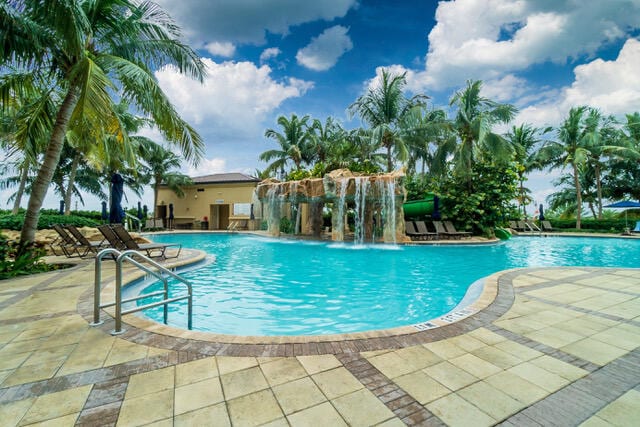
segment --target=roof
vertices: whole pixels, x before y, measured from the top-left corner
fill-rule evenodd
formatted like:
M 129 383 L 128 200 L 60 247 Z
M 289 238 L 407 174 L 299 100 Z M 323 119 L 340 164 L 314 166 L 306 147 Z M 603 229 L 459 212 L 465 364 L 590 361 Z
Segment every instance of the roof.
M 247 175 L 240 173 L 222 173 L 220 174 L 214 174 L 198 177 L 191 177 L 193 184 L 199 184 L 222 183 L 243 183 L 260 182 L 261 180 L 257 178 Z

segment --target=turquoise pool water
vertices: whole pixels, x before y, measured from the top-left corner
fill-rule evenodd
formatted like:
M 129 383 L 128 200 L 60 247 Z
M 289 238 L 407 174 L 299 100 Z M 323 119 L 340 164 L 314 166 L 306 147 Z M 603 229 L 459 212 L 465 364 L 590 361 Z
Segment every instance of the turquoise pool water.
M 153 235 L 153 240 L 159 242 L 181 242 L 184 247 L 201 249 L 216 256 L 216 262 L 181 274 L 194 283 L 194 329 L 234 335 L 311 335 L 353 332 L 388 328 L 419 323 L 445 314 L 456 306 L 472 283 L 497 271 L 515 267 L 571 266 L 599 266 L 640 267 L 640 240 L 605 238 L 527 237 L 514 238 L 503 244 L 452 246 L 406 246 L 376 245 L 357 247 L 351 244 L 339 244 L 272 239 L 247 235 L 209 234 L 184 234 Z M 186 325 L 186 304 L 174 303 L 170 304 L 169 324 L 182 327 Z M 146 315 L 159 322 L 162 318 L 162 308 L 144 311 Z M 160 283 L 145 287 L 144 292 L 160 288 Z

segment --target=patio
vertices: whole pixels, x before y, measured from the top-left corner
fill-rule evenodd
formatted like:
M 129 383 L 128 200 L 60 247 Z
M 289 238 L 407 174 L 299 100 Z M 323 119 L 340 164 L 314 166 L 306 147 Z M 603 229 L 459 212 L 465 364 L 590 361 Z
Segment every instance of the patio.
M 127 324 L 127 334 L 111 337 L 112 318 L 99 328 L 90 327 L 93 263 L 88 260 L 70 269 L 0 282 L 0 418 L 4 426 L 135 425 L 268 425 L 272 426 L 339 425 L 520 425 L 635 425 L 640 419 L 640 270 L 576 268 L 510 270 L 497 275 L 497 299 L 481 312 L 445 326 L 404 335 L 354 340 L 304 340 L 266 344 L 173 337 Z M 198 256 L 188 250 L 181 259 Z

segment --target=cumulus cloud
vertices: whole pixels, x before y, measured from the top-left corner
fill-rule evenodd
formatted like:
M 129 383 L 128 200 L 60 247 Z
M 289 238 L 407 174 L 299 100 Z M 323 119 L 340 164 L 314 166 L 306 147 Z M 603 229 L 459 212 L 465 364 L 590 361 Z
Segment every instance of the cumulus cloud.
M 587 105 L 601 109 L 604 113 L 620 116 L 637 110 L 640 103 L 640 81 L 636 72 L 640 67 L 640 42 L 636 39 L 630 39 L 626 41 L 615 60 L 606 61 L 599 58 L 574 68 L 575 79 L 571 85 L 561 90 L 558 95 L 550 98 L 546 101 L 535 103 L 523 109 L 518 117 L 518 121 L 532 123 L 537 125 L 558 124 L 566 115 L 569 109 L 574 106 Z
M 236 48 L 232 43 L 226 42 L 212 42 L 205 45 L 206 50 L 213 55 L 228 58 L 232 57 L 235 53 Z
M 437 23 L 429 35 L 429 48 L 426 58 L 426 73 L 423 84 L 438 89 L 459 85 L 469 78 L 488 80 L 501 78 L 505 74 L 523 70 L 533 64 L 539 64 L 548 61 L 563 63 L 580 57 L 593 55 L 603 45 L 625 36 L 629 28 L 635 27 L 640 20 L 640 5 L 637 1 L 621 0 L 612 0 L 605 2 L 592 2 L 520 0 L 458 0 L 449 2 L 440 2 L 436 12 Z
M 353 48 L 353 44 L 348 34 L 348 28 L 338 25 L 327 29 L 317 37 L 313 38 L 309 44 L 297 52 L 296 58 L 299 64 L 316 71 L 325 71 L 333 67 L 342 55 Z
M 204 45 L 205 40 L 228 41 L 238 43 L 248 43 L 260 45 L 265 42 L 266 31 L 276 34 L 286 35 L 290 27 L 304 23 L 319 20 L 329 21 L 344 16 L 349 10 L 357 5 L 357 0 L 328 0 L 313 2 L 301 2 L 297 0 L 215 0 L 191 0 L 187 1 L 165 0 L 156 0 L 180 24 L 191 43 L 197 46 Z
M 261 54 L 259 59 L 261 64 L 262 64 L 269 60 L 278 56 L 282 53 L 280 49 L 276 47 L 272 47 L 264 50 Z
M 227 172 L 226 160 L 222 158 L 215 158 L 205 159 L 196 167 L 189 166 L 186 172 L 190 177 L 196 177 Z
M 156 75 L 162 88 L 174 104 L 177 110 L 186 120 L 195 125 L 198 130 L 214 130 L 221 139 L 234 138 L 255 134 L 256 130 L 262 128 L 262 121 L 286 99 L 300 97 L 313 86 L 312 82 L 291 78 L 282 82 L 274 80 L 271 76 L 271 68 L 266 65 L 259 67 L 250 62 L 228 62 L 218 63 L 206 58 L 202 58 L 207 67 L 208 75 L 203 85 L 179 73 L 174 69 L 168 68 L 158 71 Z

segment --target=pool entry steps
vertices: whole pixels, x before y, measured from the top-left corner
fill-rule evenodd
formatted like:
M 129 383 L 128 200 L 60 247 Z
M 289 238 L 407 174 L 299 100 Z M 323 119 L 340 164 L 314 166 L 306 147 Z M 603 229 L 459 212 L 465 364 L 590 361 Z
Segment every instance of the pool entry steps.
M 115 306 L 115 328 L 110 334 L 119 335 L 125 332 L 122 328 L 122 315 L 128 314 L 163 305 L 163 323 L 168 325 L 168 303 L 187 299 L 188 330 L 192 330 L 193 296 L 191 283 L 185 279 L 135 250 L 126 250 L 122 252 L 112 248 L 108 248 L 99 252 L 95 259 L 94 298 L 94 306 L 92 327 L 103 323 L 100 318 L 100 309 Z M 122 300 L 123 265 L 125 261 L 145 273 L 154 277 L 163 283 L 164 289 Z M 102 261 L 106 256 L 114 260 L 116 264 L 115 279 L 115 301 L 101 304 L 102 270 Z M 187 293 L 169 298 L 169 278 L 175 279 L 186 287 Z M 161 300 L 124 310 L 122 304 L 161 295 Z M 135 257 L 142 261 L 137 261 Z
M 322 225 L 322 213 L 325 204 L 332 204 L 331 236 L 333 241 L 344 241 L 345 236 L 347 205 L 354 207 L 355 219 L 354 242 L 360 244 L 380 238 L 386 243 L 405 242 L 403 205 L 405 194 L 403 183 L 404 175 L 403 171 L 374 175 L 358 175 L 346 169 L 338 169 L 327 174 L 322 178 L 307 178 L 302 180 L 281 182 L 274 179 L 269 179 L 262 182 L 256 187 L 256 195 L 264 207 L 269 233 L 274 236 L 279 236 L 281 219 L 289 216 L 286 210 L 291 209 L 295 211 L 294 234 L 299 233 L 303 223 L 310 222 L 311 232 L 316 237 L 320 236 Z M 310 218 L 306 222 L 303 217 Z

